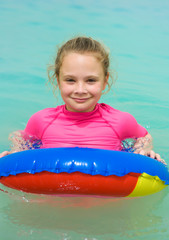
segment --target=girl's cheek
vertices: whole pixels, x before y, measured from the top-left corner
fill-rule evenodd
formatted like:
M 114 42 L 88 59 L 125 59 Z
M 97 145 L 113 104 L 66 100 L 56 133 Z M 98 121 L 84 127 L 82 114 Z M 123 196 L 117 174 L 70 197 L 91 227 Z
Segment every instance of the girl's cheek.
M 61 89 L 63 92 L 68 92 L 72 90 L 72 86 L 68 84 L 64 83 L 63 82 Z

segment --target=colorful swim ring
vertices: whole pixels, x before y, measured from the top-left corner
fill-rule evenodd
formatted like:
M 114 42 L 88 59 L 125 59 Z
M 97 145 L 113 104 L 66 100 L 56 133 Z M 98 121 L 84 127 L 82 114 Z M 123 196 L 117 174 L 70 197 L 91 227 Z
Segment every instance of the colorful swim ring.
M 124 152 L 86 148 L 51 148 L 45 149 L 28 150 L 12 154 L 4 157 L 0 159 L 0 182 L 6 186 L 15 189 L 31 193 L 62 195 L 90 195 L 116 197 L 132 197 L 148 195 L 159 191 L 166 187 L 169 183 L 169 171 L 166 165 L 154 159 L 137 154 Z

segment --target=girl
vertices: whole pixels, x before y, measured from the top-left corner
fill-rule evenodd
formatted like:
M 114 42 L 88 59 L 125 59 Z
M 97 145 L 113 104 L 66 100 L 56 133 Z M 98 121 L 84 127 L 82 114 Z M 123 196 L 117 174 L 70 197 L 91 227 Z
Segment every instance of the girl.
M 133 148 L 136 153 L 146 155 L 163 162 L 162 158 L 152 150 L 152 138 L 145 128 L 138 124 L 134 117 L 128 113 L 117 110 L 106 104 L 99 104 L 98 102 L 107 85 L 110 90 L 112 83 L 112 78 L 109 72 L 109 53 L 99 42 L 91 38 L 85 37 L 78 37 L 68 41 L 59 48 L 56 58 L 54 66 L 50 66 L 48 70 L 50 83 L 53 85 L 55 91 L 58 86 L 63 100 L 66 104 L 53 108 L 47 108 L 36 113 L 30 118 L 24 131 L 20 131 L 23 141 L 30 145 L 33 149 L 38 140 L 41 148 L 56 147 L 82 147 L 97 148 L 115 150 L 122 150 L 122 141 L 128 138 L 136 139 Z M 26 145 L 20 140 L 20 145 L 19 150 L 23 150 L 27 148 L 22 146 Z M 0 156 L 1 157 L 11 153 L 5 150 Z M 13 151 L 19 151 L 15 147 Z

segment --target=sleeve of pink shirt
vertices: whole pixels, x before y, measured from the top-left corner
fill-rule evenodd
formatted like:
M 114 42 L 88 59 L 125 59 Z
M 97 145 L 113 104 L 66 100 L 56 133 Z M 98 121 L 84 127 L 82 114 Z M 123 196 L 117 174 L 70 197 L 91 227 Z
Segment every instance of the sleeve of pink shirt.
M 139 124 L 138 123 L 134 117 L 130 114 L 126 112 L 121 112 L 120 114 L 118 127 L 117 131 L 121 140 L 124 140 L 128 138 L 138 138 L 143 137 L 148 134 L 148 132 L 144 127 Z
M 22 137 L 26 140 L 28 140 L 32 142 L 37 140 L 41 140 L 40 126 L 39 117 L 39 112 L 36 112 L 38 113 L 33 114 L 29 119 L 27 123 L 26 128 L 24 130 L 20 131 L 22 135 Z
M 128 138 L 134 138 L 134 139 L 138 138 L 143 137 L 148 134 L 147 130 L 136 121 L 136 120 L 130 113 L 121 111 L 114 108 L 106 104 L 100 104 L 100 110 L 101 108 L 102 115 L 112 127 L 118 136 L 121 141 L 122 141 Z
M 28 121 L 26 128 L 24 130 L 20 130 L 16 131 L 18 133 L 16 134 L 14 133 L 12 142 L 13 146 L 18 148 L 21 150 L 33 149 L 40 148 L 42 144 L 39 132 L 39 126 L 38 122 L 39 118 L 37 117 L 38 113 L 33 114 L 31 117 Z

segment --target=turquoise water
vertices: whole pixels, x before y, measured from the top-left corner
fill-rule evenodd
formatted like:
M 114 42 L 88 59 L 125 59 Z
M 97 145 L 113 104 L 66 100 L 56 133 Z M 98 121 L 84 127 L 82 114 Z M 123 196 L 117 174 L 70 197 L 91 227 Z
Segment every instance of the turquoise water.
M 90 36 L 102 41 L 110 48 L 112 60 L 112 66 L 118 73 L 118 79 L 111 92 L 104 96 L 101 100 L 121 110 L 129 112 L 134 115 L 140 124 L 147 128 L 154 138 L 154 150 L 161 154 L 169 165 L 168 137 L 169 133 L 169 96 L 168 92 L 169 86 L 169 54 L 168 50 L 169 36 L 169 4 L 168 0 L 140 1 L 126 0 L 113 1 L 71 0 L 56 1 L 31 0 L 19 1 L 0 0 L 0 7 L 0 94 L 0 133 L 0 152 L 9 148 L 8 136 L 10 132 L 24 128 L 27 121 L 33 113 L 43 108 L 55 106 L 62 103 L 61 98 L 55 99 L 49 87 L 45 85 L 47 78 L 46 70 L 47 64 L 52 62 L 56 51 L 56 46 L 69 38 L 80 34 Z M 110 199 L 88 198 L 64 198 L 39 196 L 12 191 L 8 193 L 0 192 L 0 239 L 33 239 L 82 240 L 143 239 L 169 239 L 169 219 L 168 215 L 169 207 L 169 199 L 168 188 L 159 193 L 138 199 Z

